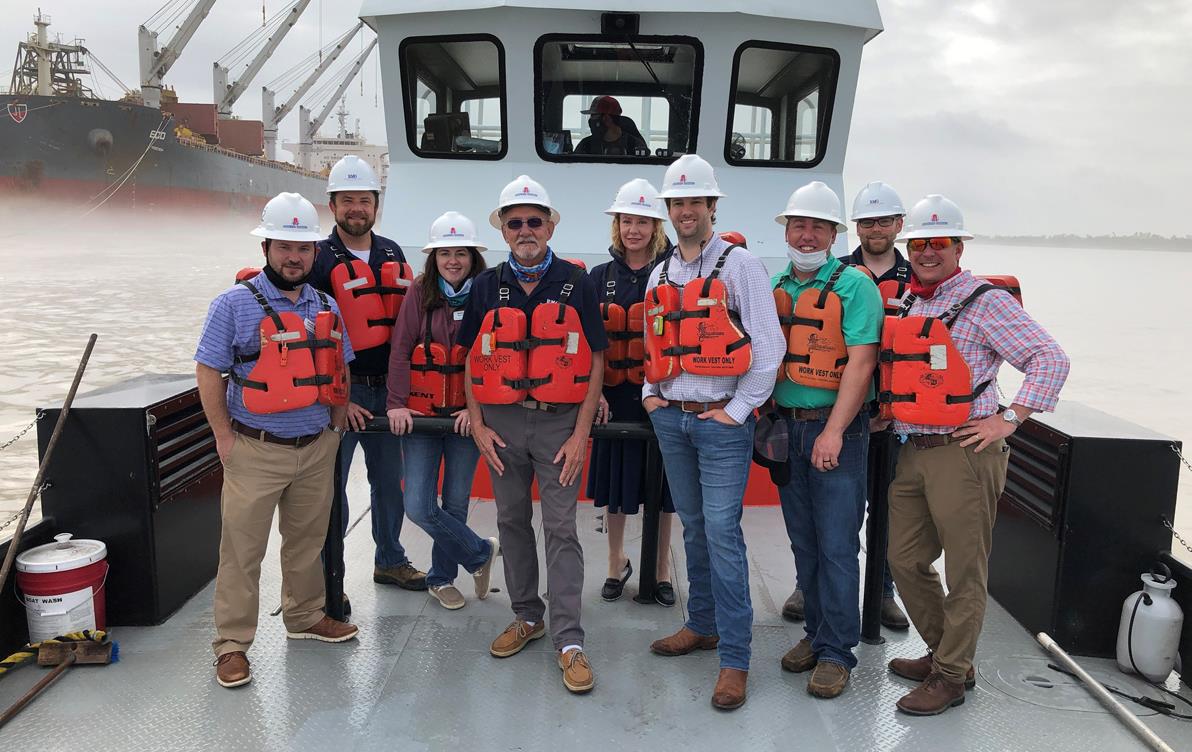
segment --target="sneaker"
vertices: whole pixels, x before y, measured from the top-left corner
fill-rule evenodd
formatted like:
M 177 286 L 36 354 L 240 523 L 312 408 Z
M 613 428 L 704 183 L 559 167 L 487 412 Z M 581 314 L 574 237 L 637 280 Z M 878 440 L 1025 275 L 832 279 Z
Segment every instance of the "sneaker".
M 428 587 L 429 594 L 438 601 L 445 608 L 449 610 L 455 610 L 463 608 L 466 602 L 459 590 L 451 583 L 443 585 Z
M 804 596 L 801 590 L 795 589 L 785 602 L 782 609 L 782 616 L 787 619 L 793 621 L 804 621 Z
M 594 675 L 585 653 L 581 650 L 572 650 L 565 653 L 558 653 L 557 662 L 562 672 L 563 683 L 567 690 L 573 693 L 580 694 L 590 691 L 594 685 Z
M 530 628 L 522 619 L 516 619 L 494 640 L 490 647 L 490 652 L 494 657 L 502 658 L 511 656 L 521 651 L 530 641 L 538 639 L 545 635 L 545 621 L 540 621 Z
M 475 592 L 477 599 L 482 600 L 488 597 L 490 591 L 492 570 L 500 550 L 499 542 L 497 538 L 491 537 L 487 539 L 490 545 L 490 555 L 484 565 L 473 574 L 475 586 Z
M 426 573 L 419 570 L 407 561 L 395 567 L 384 567 L 374 566 L 373 579 L 375 583 L 396 585 L 403 589 L 414 591 L 427 591 Z
M 236 651 L 220 655 L 214 663 L 217 669 L 216 676 L 218 683 L 225 688 L 233 688 L 248 684 L 252 679 L 249 662 L 244 651 Z
M 355 638 L 358 634 L 358 627 L 352 624 L 335 620 L 325 615 L 321 620 L 304 631 L 298 632 L 287 632 L 287 639 L 311 639 L 324 642 L 335 643 L 344 642 Z
M 829 661 L 823 661 L 817 663 L 807 685 L 807 691 L 814 696 L 826 699 L 831 699 L 839 696 L 844 690 L 850 678 L 850 671 L 841 664 Z

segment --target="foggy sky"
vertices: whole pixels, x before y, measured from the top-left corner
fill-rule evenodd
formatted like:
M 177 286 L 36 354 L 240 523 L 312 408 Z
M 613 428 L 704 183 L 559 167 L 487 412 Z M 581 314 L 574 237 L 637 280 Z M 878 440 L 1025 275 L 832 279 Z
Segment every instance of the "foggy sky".
M 976 234 L 1130 233 L 1192 234 L 1192 214 L 1183 200 L 1192 181 L 1192 51 L 1192 4 L 1186 0 L 995 0 L 958 4 L 932 0 L 888 0 L 879 2 L 886 30 L 865 48 L 845 169 L 846 207 L 863 183 L 878 178 L 894 184 L 907 202 L 934 191 L 959 202 Z M 137 88 L 136 28 L 159 8 L 159 0 L 5 0 L 0 6 L 0 80 L 7 85 L 17 42 L 30 30 L 37 5 L 54 20 L 50 32 L 79 38 L 130 87 Z M 211 101 L 211 65 L 262 21 L 259 0 L 219 1 L 167 79 L 184 101 Z M 241 118 L 260 119 L 259 88 L 320 45 L 325 44 L 355 23 L 359 1 L 315 0 L 235 108 Z M 348 89 L 348 107 L 371 142 L 385 141 L 375 51 L 359 80 Z M 296 139 L 297 111 L 280 126 L 281 141 Z M 361 43 L 355 40 L 334 67 L 344 65 Z M 267 0 L 268 16 L 289 3 Z M 116 85 L 103 80 L 105 95 L 118 95 Z M 293 87 L 279 91 L 279 105 Z M 333 133 L 333 116 L 322 132 Z M 792 170 L 792 190 L 801 181 Z

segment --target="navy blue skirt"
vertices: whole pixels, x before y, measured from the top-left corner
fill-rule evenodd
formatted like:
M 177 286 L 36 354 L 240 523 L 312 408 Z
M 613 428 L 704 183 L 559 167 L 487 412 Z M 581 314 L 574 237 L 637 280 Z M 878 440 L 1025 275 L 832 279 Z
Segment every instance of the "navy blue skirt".
M 610 512 L 635 515 L 644 501 L 646 443 L 641 441 L 623 440 L 593 439 L 587 485 L 587 493 L 597 507 L 608 507 Z M 604 387 L 603 394 L 609 405 L 612 421 L 649 421 L 648 416 L 641 404 L 641 386 L 626 383 L 613 387 Z M 665 512 L 675 512 L 668 485 L 664 480 L 662 507 Z

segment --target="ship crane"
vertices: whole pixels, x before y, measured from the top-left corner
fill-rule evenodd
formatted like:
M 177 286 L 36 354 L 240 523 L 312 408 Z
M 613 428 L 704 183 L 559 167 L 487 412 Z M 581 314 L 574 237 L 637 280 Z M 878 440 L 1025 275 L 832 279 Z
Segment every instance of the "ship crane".
M 158 32 L 150 30 L 147 26 L 153 19 L 138 27 L 139 52 L 142 100 L 146 107 L 160 108 L 162 84 L 163 78 L 178 59 L 192 37 L 213 6 L 216 0 L 199 0 L 186 18 L 178 27 L 177 34 L 164 46 L 158 47 Z M 162 14 L 160 9 L 153 17 Z
M 262 86 L 262 119 L 264 126 L 265 156 L 271 160 L 276 160 L 278 126 L 282 120 L 290 114 L 299 101 L 334 62 L 363 26 L 363 22 L 359 22 L 339 39 L 321 62 L 286 101 L 279 107 L 275 107 L 275 92 L 266 86 Z
M 299 164 L 306 169 L 311 169 L 310 160 L 314 137 L 331 112 L 336 103 L 340 100 L 372 51 L 378 43 L 378 39 L 374 38 L 370 44 L 359 54 L 347 71 L 333 95 L 329 98 L 321 111 L 315 119 L 310 118 L 310 110 L 303 106 L 299 106 Z
M 311 0 L 299 0 L 292 7 L 245 70 L 235 82 L 229 85 L 228 80 L 229 68 L 222 66 L 217 62 L 213 64 L 213 76 L 214 96 L 218 117 L 225 119 L 232 117 L 232 109 L 235 103 L 245 91 L 250 83 L 296 23 L 309 4 Z

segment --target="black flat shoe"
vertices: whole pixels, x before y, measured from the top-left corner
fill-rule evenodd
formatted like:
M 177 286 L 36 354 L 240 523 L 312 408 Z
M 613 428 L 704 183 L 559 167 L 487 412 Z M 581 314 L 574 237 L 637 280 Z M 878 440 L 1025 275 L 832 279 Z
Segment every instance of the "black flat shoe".
M 671 583 L 666 581 L 656 583 L 654 597 L 656 602 L 661 605 L 667 607 L 671 607 L 675 605 L 676 601 L 676 597 L 674 589 Z
M 627 560 L 623 575 L 621 579 L 611 578 L 607 578 L 602 588 L 601 595 L 602 599 L 608 602 L 612 602 L 618 600 L 622 595 L 625 584 L 632 575 L 633 570 L 631 561 Z

